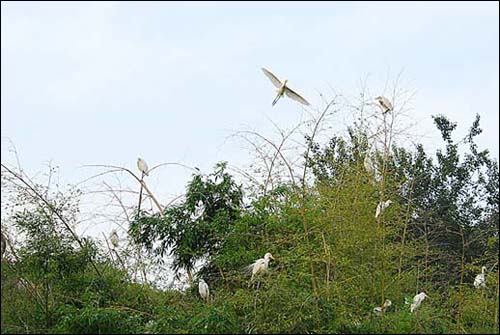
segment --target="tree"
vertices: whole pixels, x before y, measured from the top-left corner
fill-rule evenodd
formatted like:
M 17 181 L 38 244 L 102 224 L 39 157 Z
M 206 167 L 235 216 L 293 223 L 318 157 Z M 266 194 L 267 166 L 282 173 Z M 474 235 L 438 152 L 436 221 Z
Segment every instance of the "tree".
M 162 257 L 167 253 L 173 257 L 172 267 L 174 271 L 185 269 L 188 274 L 190 282 L 192 282 L 192 271 L 197 261 L 207 259 L 216 254 L 224 242 L 225 238 L 240 215 L 243 194 L 241 188 L 226 171 L 226 163 L 218 163 L 214 172 L 205 177 L 200 174 L 195 174 L 187 187 L 185 198 L 181 203 L 166 209 L 162 215 L 150 216 L 143 213 L 137 216 L 135 221 L 131 224 L 130 233 L 136 241 L 147 249 Z M 159 242 L 159 246 L 154 246 L 155 241 Z

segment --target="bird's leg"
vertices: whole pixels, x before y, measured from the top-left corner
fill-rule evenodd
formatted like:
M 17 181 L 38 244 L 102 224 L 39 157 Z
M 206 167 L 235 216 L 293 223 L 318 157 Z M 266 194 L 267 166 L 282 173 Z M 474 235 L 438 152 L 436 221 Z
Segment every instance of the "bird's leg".
M 272 106 L 274 106 L 279 99 L 280 99 L 281 95 L 279 92 L 276 97 L 272 103 Z
M 143 184 L 144 172 L 142 172 L 141 181 L 141 185 L 139 195 L 138 212 L 140 212 L 141 204 L 142 200 L 142 196 Z
M 256 306 L 258 293 L 260 285 L 260 279 L 257 284 L 257 287 L 255 295 L 254 304 L 254 310 L 256 310 Z

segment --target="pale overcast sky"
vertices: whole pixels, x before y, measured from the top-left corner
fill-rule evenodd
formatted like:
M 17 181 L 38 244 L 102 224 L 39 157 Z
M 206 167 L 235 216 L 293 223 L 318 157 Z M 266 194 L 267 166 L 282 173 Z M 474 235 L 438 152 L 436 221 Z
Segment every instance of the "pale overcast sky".
M 302 108 L 290 99 L 283 99 L 273 108 L 274 89 L 259 68 L 268 67 L 280 78 L 290 80 L 290 85 L 316 106 L 321 106 L 320 92 L 327 95 L 334 89 L 352 97 L 359 93 L 360 82 L 366 79 L 371 92 L 383 92 L 386 83 L 402 72 L 403 83 L 416 94 L 413 100 L 413 112 L 420 128 L 436 143 L 440 141 L 430 115 L 442 113 L 457 121 L 462 134 L 470 127 L 476 113 L 480 114 L 484 132 L 477 138 L 481 148 L 488 148 L 497 160 L 499 155 L 499 2 L 394 3 L 318 2 L 173 3 L 121 2 L 1 2 L 1 111 L 2 163 L 15 164 L 7 139 L 12 141 L 19 152 L 22 166 L 31 174 L 43 171 L 49 159 L 61 167 L 60 176 L 66 182 L 79 182 L 84 175 L 79 166 L 86 164 L 120 165 L 135 169 L 137 156 L 144 157 L 150 166 L 165 162 L 180 162 L 208 172 L 217 161 L 224 160 L 234 163 L 248 157 L 241 149 L 224 141 L 229 134 L 243 127 L 266 128 L 271 118 L 280 125 L 292 125 L 301 118 Z M 150 181 L 175 193 L 183 190 L 190 173 L 179 174 L 173 167 L 162 176 Z

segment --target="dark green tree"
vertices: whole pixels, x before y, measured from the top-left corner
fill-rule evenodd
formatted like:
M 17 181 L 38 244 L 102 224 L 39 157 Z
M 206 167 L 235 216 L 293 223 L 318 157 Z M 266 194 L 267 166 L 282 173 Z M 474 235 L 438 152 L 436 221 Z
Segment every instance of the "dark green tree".
M 196 174 L 188 184 L 184 200 L 179 204 L 167 208 L 162 215 L 138 215 L 136 220 L 131 224 L 130 232 L 137 242 L 162 258 L 167 253 L 173 257 L 173 270 L 185 269 L 192 282 L 192 276 L 191 272 L 197 260 L 209 259 L 221 248 L 225 238 L 240 215 L 243 194 L 241 188 L 226 171 L 226 163 L 220 163 L 215 166 L 215 171 L 207 176 Z M 157 246 L 153 242 L 159 242 Z

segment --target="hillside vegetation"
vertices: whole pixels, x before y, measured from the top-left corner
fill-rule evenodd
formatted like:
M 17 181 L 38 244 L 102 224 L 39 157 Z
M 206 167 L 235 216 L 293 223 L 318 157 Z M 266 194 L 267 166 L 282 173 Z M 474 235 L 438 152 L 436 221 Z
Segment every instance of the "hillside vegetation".
M 1 265 L 2 288 L 1 333 L 391 333 L 498 333 L 499 174 L 498 163 L 476 145 L 475 137 L 481 133 L 478 116 L 464 139 L 453 140 L 456 125 L 444 116 L 433 116 L 443 141 L 443 149 L 430 154 L 419 144 L 407 149 L 382 133 L 382 145 L 375 149 L 365 128 L 355 125 L 349 128 L 346 136 L 334 135 L 324 144 L 316 142 L 314 132 L 307 136 L 301 153 L 304 163 L 288 177 L 276 178 L 270 171 L 259 189 L 238 181 L 223 161 L 208 174 L 194 173 L 186 188 L 185 196 L 167 207 L 163 212 L 135 208 L 129 215 L 129 253 L 104 249 L 94 238 L 75 236 L 74 227 L 78 221 L 80 192 L 76 188 L 63 194 L 34 183 L 17 171 L 2 164 L 2 188 L 9 187 L 13 208 L 2 206 L 10 215 L 1 225 L 7 242 Z M 170 270 L 186 276 L 192 284 L 187 289 L 159 288 L 154 282 L 137 279 L 147 277 L 141 261 L 161 265 L 168 255 L 173 261 Z M 245 268 L 268 252 L 273 255 L 267 271 L 256 274 L 253 282 Z M 201 277 L 209 284 L 210 298 L 205 302 L 198 293 L 198 281 Z M 287 174 L 287 162 L 278 149 L 271 160 Z M 409 310 L 414 296 L 423 291 L 428 296 L 413 313 Z M 476 288 L 472 283 L 485 265 L 485 286 Z M 376 217 L 377 204 L 387 200 L 393 201 Z M 387 298 L 393 303 L 380 313 L 373 313 Z

